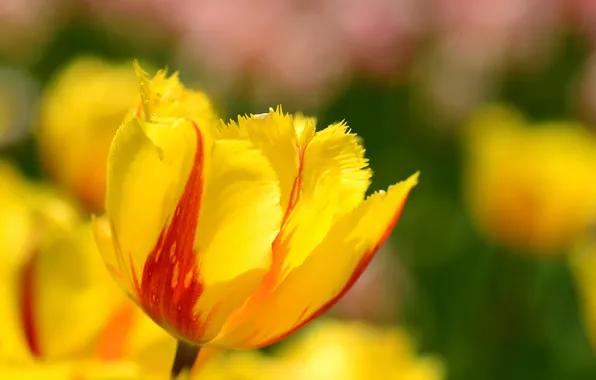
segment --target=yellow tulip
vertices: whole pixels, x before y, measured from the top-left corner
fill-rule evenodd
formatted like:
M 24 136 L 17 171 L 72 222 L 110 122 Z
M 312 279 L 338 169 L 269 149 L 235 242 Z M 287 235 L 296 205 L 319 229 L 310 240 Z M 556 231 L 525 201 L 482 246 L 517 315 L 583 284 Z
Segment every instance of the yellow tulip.
M 37 137 L 43 164 L 55 181 L 79 197 L 89 208 L 98 209 L 102 207 L 105 195 L 105 165 L 111 141 L 122 119 L 137 100 L 137 84 L 135 78 L 124 65 L 110 63 L 94 57 L 81 57 L 71 62 L 58 74 L 42 97 Z
M 581 235 L 596 216 L 596 178 L 593 174 L 596 163 L 596 138 L 581 126 L 568 122 L 552 122 L 532 126 L 515 111 L 504 107 L 492 106 L 481 110 L 473 117 L 466 138 L 466 163 L 465 182 L 466 198 L 472 215 L 479 229 L 490 239 L 515 249 L 544 253 L 555 252 L 565 249 L 574 239 Z
M 24 293 L 23 282 L 23 272 L 39 247 L 45 235 L 51 231 L 73 225 L 79 218 L 78 212 L 68 200 L 51 190 L 41 185 L 33 185 L 27 182 L 16 169 L 6 162 L 0 162 L 0 293 L 3 301 L 0 305 L 0 326 L 2 339 L 0 339 L 0 360 L 10 362 L 29 361 L 32 357 L 27 341 L 30 336 L 30 330 L 28 325 L 23 326 L 23 317 L 24 305 L 21 297 Z
M 444 366 L 441 360 L 433 356 L 418 356 L 411 338 L 403 329 L 396 327 L 376 327 L 356 322 L 325 320 L 315 324 L 293 342 L 289 342 L 280 355 L 280 360 L 285 363 L 287 376 L 285 378 L 293 380 L 353 380 L 376 379 L 399 380 L 439 380 L 444 378 Z
M 371 177 L 360 141 L 342 122 L 316 132 L 314 119 L 284 114 L 280 110 L 239 118 L 238 122 L 210 124 L 173 111 L 168 92 L 160 91 L 161 76 L 152 81 L 140 70 L 142 109 L 120 127 L 112 143 L 108 161 L 106 216 L 95 220 L 95 235 L 109 270 L 117 281 L 151 318 L 179 340 L 197 345 L 242 348 L 262 347 L 284 338 L 324 312 L 346 292 L 366 267 L 378 248 L 387 238 L 398 218 L 410 190 L 417 183 L 417 175 L 364 199 Z

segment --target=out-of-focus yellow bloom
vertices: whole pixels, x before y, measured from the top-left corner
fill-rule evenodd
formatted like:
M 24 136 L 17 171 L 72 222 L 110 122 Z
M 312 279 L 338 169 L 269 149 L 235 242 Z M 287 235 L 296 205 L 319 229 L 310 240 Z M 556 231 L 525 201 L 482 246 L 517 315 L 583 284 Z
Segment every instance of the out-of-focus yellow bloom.
M 569 122 L 553 122 L 532 126 L 514 110 L 497 106 L 491 106 L 481 110 L 473 117 L 466 138 L 466 161 L 465 185 L 467 201 L 472 215 L 480 230 L 491 239 L 513 248 L 537 252 L 555 252 L 565 248 L 572 240 L 583 233 L 587 226 L 596 216 L 596 178 L 593 174 L 596 163 L 596 138 L 580 126 Z
M 151 317 L 175 337 L 195 344 L 240 348 L 260 347 L 276 342 L 308 323 L 334 304 L 350 287 L 388 236 L 397 220 L 410 190 L 417 182 L 417 175 L 364 199 L 371 177 L 360 141 L 342 122 L 316 132 L 314 119 L 284 114 L 279 110 L 243 118 L 229 124 L 209 124 L 177 112 L 168 95 L 175 89 L 164 91 L 162 84 L 172 82 L 160 73 L 153 81 L 139 70 L 143 107 L 120 127 L 113 141 L 108 162 L 107 217 L 95 220 L 96 239 L 110 271 L 129 294 Z
M 114 64 L 92 57 L 83 57 L 74 60 L 60 72 L 42 98 L 37 136 L 42 162 L 54 179 L 78 196 L 86 205 L 99 210 L 103 205 L 105 194 L 105 178 L 107 157 L 111 140 L 125 115 L 138 99 L 138 86 L 135 78 L 126 65 Z
M 570 257 L 571 266 L 574 277 L 582 311 L 582 319 L 589 338 L 596 351 L 596 239 L 592 236 L 585 236 L 576 243 L 573 250 L 573 254 Z
M 290 369 L 291 375 L 285 378 L 296 380 L 353 380 L 376 379 L 399 380 L 439 380 L 444 378 L 444 367 L 442 361 L 433 356 L 419 356 L 409 335 L 403 330 L 397 327 L 380 328 L 356 322 L 346 322 L 326 320 L 315 324 L 303 335 L 297 338 L 296 342 L 290 342 L 281 358 Z
M 7 362 L 26 361 L 32 357 L 26 342 L 26 329 L 23 328 L 22 319 L 23 272 L 27 264 L 31 261 L 35 251 L 39 248 L 43 238 L 48 231 L 63 228 L 68 225 L 72 226 L 79 217 L 78 212 L 67 199 L 40 185 L 33 186 L 28 183 L 15 168 L 6 162 L 0 162 L 0 293 L 3 301 L 0 305 L 0 360 Z
M 44 238 L 25 269 L 23 281 L 24 293 L 24 305 L 23 316 L 32 350 L 40 356 L 52 358 L 66 358 L 83 354 L 90 355 L 93 349 L 90 345 L 103 328 L 106 322 L 124 301 L 119 290 L 114 284 L 102 263 L 93 241 L 92 233 L 88 225 L 79 225 L 60 231 L 55 231 Z

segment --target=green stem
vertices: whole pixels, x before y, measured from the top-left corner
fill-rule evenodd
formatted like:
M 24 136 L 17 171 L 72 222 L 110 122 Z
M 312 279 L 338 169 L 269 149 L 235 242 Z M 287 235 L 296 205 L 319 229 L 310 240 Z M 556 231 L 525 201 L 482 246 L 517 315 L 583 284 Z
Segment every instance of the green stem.
M 185 371 L 190 371 L 193 367 L 195 362 L 198 357 L 200 350 L 200 346 L 194 346 L 182 341 L 177 341 L 177 347 L 175 357 L 171 372 L 171 377 L 173 380 L 177 379 L 179 375 Z

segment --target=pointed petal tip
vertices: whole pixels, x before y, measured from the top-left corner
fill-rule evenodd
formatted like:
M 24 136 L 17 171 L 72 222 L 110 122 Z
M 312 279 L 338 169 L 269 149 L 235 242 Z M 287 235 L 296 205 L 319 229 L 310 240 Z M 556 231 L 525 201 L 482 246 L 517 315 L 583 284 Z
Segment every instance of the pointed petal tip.
M 420 171 L 416 171 L 415 173 L 408 178 L 405 182 L 411 185 L 411 187 L 413 187 L 417 185 L 419 181 Z
M 139 81 L 140 80 L 148 76 L 147 72 L 143 69 L 140 63 L 137 59 L 134 59 L 132 63 L 135 73 Z

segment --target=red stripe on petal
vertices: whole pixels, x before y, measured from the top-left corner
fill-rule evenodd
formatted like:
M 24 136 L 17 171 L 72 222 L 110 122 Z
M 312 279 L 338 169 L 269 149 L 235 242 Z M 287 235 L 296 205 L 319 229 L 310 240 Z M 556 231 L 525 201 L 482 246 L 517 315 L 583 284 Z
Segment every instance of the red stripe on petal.
M 178 338 L 194 342 L 200 342 L 204 334 L 207 316 L 202 316 L 196 313 L 194 308 L 204 289 L 204 285 L 200 279 L 194 244 L 203 189 L 203 173 L 204 151 L 202 136 L 199 128 L 195 125 L 197 140 L 194 162 L 182 195 L 168 225 L 164 227 L 154 248 L 146 260 L 140 284 L 133 272 L 133 279 L 140 304 L 152 319 Z
M 381 237 L 375 246 L 361 258 L 350 278 L 348 280 L 346 284 L 339 293 L 328 301 L 313 313 L 286 332 L 278 336 L 259 343 L 259 344 L 253 347 L 258 348 L 268 346 L 278 342 L 288 337 L 314 320 L 326 312 L 344 296 L 352 287 L 367 267 L 378 250 L 390 235 L 398 220 L 407 199 L 407 194 L 402 203 L 396 212 L 394 217 Z M 298 320 L 299 322 L 306 312 L 306 308 Z
M 35 270 L 34 259 L 34 255 L 26 264 L 22 273 L 21 284 L 21 308 L 20 308 L 25 338 L 30 351 L 34 357 L 41 357 L 41 353 L 35 321 L 34 304 L 34 276 Z

